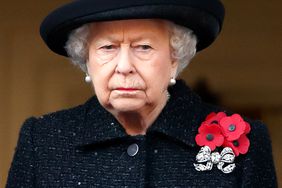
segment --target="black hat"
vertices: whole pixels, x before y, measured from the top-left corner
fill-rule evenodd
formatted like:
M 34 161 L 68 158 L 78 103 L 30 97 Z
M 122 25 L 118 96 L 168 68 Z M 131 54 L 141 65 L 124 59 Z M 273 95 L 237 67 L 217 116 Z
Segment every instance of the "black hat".
M 92 22 L 116 20 L 135 19 L 157 18 L 169 20 L 175 23 L 191 29 L 198 38 L 197 51 L 199 51 L 209 46 L 216 38 L 221 30 L 224 17 L 224 8 L 222 4 L 219 0 L 76 0 L 59 8 L 49 14 L 41 24 L 40 32 L 41 36 L 49 48 L 56 53 L 64 56 L 68 56 L 64 47 L 70 33 L 73 29 L 77 28 L 86 23 Z

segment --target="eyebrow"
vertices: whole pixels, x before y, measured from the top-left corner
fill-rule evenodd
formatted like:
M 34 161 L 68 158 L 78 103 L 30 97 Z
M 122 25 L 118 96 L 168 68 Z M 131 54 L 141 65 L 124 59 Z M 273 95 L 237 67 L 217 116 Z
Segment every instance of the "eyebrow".
M 138 37 L 133 39 L 132 42 L 136 42 L 144 40 L 149 40 L 147 39 L 152 40 L 157 40 L 157 37 L 150 35 L 142 35 Z
M 109 41 L 113 42 L 117 42 L 121 41 L 118 39 L 119 37 L 111 35 L 106 35 L 108 36 L 100 37 L 99 39 L 99 36 L 97 40 L 95 40 L 96 44 L 98 42 Z
M 149 32 L 147 33 L 138 35 L 134 35 L 128 39 L 132 42 L 132 43 L 144 40 L 152 40 L 157 41 L 157 37 L 153 32 Z M 119 39 L 121 38 L 120 37 L 119 34 L 113 35 L 110 34 L 110 35 L 103 36 L 102 38 L 97 37 L 99 38 L 96 41 L 95 39 L 95 43 L 99 45 L 100 44 L 104 42 L 109 42 L 118 43 L 123 41 Z

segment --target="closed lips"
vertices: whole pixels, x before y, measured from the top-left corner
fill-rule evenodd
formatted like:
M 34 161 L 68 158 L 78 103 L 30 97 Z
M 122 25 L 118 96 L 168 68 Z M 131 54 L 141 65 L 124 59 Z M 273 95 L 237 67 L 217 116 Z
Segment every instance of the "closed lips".
M 135 91 L 139 89 L 135 88 L 118 88 L 115 90 L 126 91 Z

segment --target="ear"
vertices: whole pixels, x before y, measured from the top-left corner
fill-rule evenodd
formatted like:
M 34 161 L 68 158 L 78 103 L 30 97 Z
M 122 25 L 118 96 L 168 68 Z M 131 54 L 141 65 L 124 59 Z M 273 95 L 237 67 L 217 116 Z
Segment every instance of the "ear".
M 87 74 L 88 73 L 89 67 L 89 63 L 88 58 L 85 63 L 86 69 Z
M 171 66 L 171 76 L 172 78 L 176 78 L 176 76 L 179 64 L 178 61 L 174 60 L 173 59 Z

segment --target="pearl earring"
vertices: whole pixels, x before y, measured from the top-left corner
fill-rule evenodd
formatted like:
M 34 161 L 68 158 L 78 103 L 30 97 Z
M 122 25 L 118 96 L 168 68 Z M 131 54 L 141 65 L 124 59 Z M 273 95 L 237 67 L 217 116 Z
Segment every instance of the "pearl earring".
M 85 82 L 87 83 L 91 83 L 91 78 L 87 73 L 85 77 Z
M 172 86 L 176 84 L 176 80 L 173 78 L 171 78 L 170 81 L 170 86 Z

